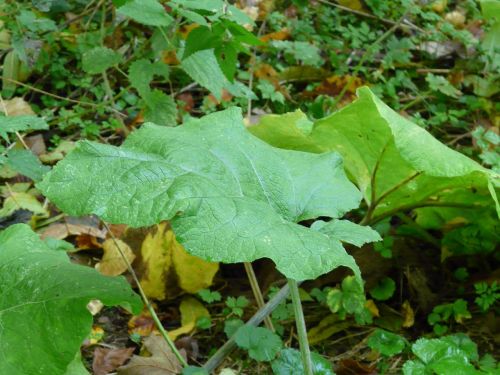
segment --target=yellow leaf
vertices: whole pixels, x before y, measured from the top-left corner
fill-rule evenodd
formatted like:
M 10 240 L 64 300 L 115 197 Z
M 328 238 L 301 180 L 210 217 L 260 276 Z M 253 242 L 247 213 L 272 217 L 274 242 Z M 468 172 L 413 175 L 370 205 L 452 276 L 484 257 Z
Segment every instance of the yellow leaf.
M 402 327 L 407 328 L 411 328 L 414 324 L 414 317 L 415 319 L 414 311 L 410 304 L 408 300 L 405 300 L 403 304 L 402 305 L 402 314 L 404 319 L 402 325 Z
M 192 297 L 185 297 L 182 301 L 180 305 L 181 321 L 181 327 L 177 329 L 170 331 L 169 335 L 172 340 L 175 340 L 178 336 L 191 333 L 196 327 L 196 322 L 202 317 L 210 317 L 209 311 L 196 299 Z
M 359 11 L 364 10 L 363 4 L 362 4 L 361 0 L 338 0 L 338 3 L 343 6 L 347 7 L 354 10 L 358 10 Z
M 126 243 L 119 239 L 114 240 L 112 239 L 107 239 L 102 246 L 104 253 L 103 257 L 100 263 L 96 264 L 96 268 L 101 274 L 109 276 L 116 276 L 121 274 L 127 270 L 127 265 L 120 253 L 121 250 L 130 264 L 135 260 L 135 256 L 131 249 Z
M 157 231 L 148 233 L 142 244 L 141 249 L 142 260 L 145 266 L 145 271 L 140 281 L 143 289 L 146 295 L 151 298 L 162 300 L 166 298 L 167 279 L 167 275 L 172 265 L 172 260 L 170 254 L 170 250 L 173 239 L 173 234 L 167 237 L 166 224 L 163 223 L 157 226 Z
M 172 250 L 173 250 L 173 262 L 179 285 L 183 290 L 189 293 L 195 293 L 202 289 L 209 287 L 212 283 L 215 275 L 219 268 L 218 263 L 208 262 L 200 258 L 188 254 L 180 244 L 174 238 Z
M 15 211 L 21 209 L 29 210 L 35 214 L 42 216 L 47 217 L 49 216 L 49 212 L 43 206 L 33 195 L 23 192 L 10 192 L 8 197 L 5 200 L 2 209 L 0 209 L 0 217 L 4 217 L 11 214 Z
M 372 316 L 377 317 L 381 316 L 380 315 L 379 310 L 375 303 L 372 299 L 370 299 L 366 301 L 365 306 L 370 312 Z
M 140 279 L 142 286 L 147 296 L 155 299 L 162 300 L 176 295 L 179 287 L 184 291 L 190 293 L 195 293 L 202 289 L 209 287 L 212 283 L 215 275 L 218 270 L 218 263 L 207 262 L 199 258 L 188 254 L 180 244 L 176 241 L 174 233 L 166 223 L 162 223 L 157 226 L 157 230 L 147 234 L 142 244 L 141 249 L 143 268 L 143 272 Z

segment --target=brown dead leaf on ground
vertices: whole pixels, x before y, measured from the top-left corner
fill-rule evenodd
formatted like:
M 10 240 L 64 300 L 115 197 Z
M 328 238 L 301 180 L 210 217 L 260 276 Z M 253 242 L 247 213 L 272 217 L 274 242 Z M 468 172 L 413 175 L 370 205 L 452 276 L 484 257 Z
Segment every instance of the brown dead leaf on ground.
M 134 355 L 128 364 L 119 368 L 118 369 L 118 375 L 165 375 L 180 374 L 182 371 L 182 366 L 168 345 L 162 337 L 154 335 L 152 335 L 144 339 L 144 346 L 151 355 L 152 356 L 148 357 Z
M 16 97 L 9 100 L 4 100 L 2 105 L 0 107 L 0 112 L 7 112 L 8 116 L 31 115 L 35 115 L 35 113 L 32 109 L 29 103 L 24 100 L 24 99 L 20 97 Z
M 329 77 L 324 80 L 317 86 L 313 90 L 309 92 L 304 93 L 304 96 L 313 98 L 322 95 L 326 95 L 334 97 L 338 95 L 342 91 L 346 85 L 348 86 L 346 92 L 345 98 L 350 97 L 354 98 L 357 89 L 365 84 L 361 78 L 348 75 L 340 76 L 334 75 Z
M 130 358 L 133 353 L 135 349 L 133 348 L 113 349 L 97 347 L 94 351 L 93 362 L 92 367 L 94 375 L 106 375 L 114 371 L 121 366 Z
M 106 231 L 100 229 L 96 227 L 89 225 L 82 224 L 60 223 L 53 223 L 40 232 L 41 238 L 44 239 L 48 237 L 59 239 L 64 239 L 70 236 L 74 236 L 86 234 L 101 239 L 105 239 L 106 235 Z
M 150 313 L 147 308 L 144 308 L 142 312 L 138 315 L 134 316 L 129 320 L 128 325 L 128 329 L 129 334 L 136 334 L 144 337 L 148 336 L 156 330 L 154 321 Z

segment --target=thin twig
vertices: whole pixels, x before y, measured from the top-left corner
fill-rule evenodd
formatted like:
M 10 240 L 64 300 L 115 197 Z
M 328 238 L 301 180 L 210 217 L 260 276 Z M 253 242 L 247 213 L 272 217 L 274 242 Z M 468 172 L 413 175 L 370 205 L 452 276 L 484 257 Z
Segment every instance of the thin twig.
M 321 3 L 335 7 L 341 10 L 355 14 L 364 17 L 377 20 L 390 25 L 396 25 L 401 28 L 406 28 L 414 30 L 421 32 L 425 32 L 425 30 L 415 25 L 409 21 L 405 20 L 401 23 L 388 19 L 378 17 L 372 14 L 350 8 L 330 1 L 324 0 L 317 0 Z
M 116 238 L 113 233 L 105 222 L 102 223 L 110 235 L 115 245 L 127 267 L 127 268 L 138 288 L 140 295 L 144 302 L 148 310 L 154 321 L 156 326 L 164 339 L 183 367 L 187 367 L 188 365 L 185 359 L 180 353 L 176 347 L 174 343 L 163 326 L 160 320 L 150 302 L 143 289 L 137 276 L 130 263 L 123 252 Z
M 251 262 L 244 262 L 244 266 L 248 279 L 250 283 L 253 294 L 259 308 L 262 308 L 265 304 L 262 292 L 260 287 Z M 265 326 L 273 332 L 275 332 L 275 329 L 271 319 L 268 315 L 264 320 Z

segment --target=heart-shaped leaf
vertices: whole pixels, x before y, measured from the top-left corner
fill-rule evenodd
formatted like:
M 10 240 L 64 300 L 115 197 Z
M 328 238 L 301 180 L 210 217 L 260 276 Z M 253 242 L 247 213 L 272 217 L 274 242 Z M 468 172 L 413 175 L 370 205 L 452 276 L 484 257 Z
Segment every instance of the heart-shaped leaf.
M 337 218 L 359 205 L 360 193 L 344 174 L 341 157 L 337 153 L 313 154 L 276 149 L 254 137 L 244 127 L 240 110 L 235 108 L 193 120 L 178 128 L 166 128 L 150 124 L 131 134 L 120 148 L 89 142 L 81 142 L 38 186 L 48 198 L 64 211 L 73 215 L 95 214 L 110 222 L 127 224 L 133 226 L 146 226 L 170 219 L 178 241 L 193 255 L 209 260 L 229 263 L 248 262 L 264 257 L 271 258 L 286 276 L 297 280 L 312 279 L 339 266 L 351 267 L 359 278 L 359 270 L 352 257 L 346 253 L 339 240 L 295 223 L 321 216 Z
M 91 330 L 92 317 L 86 306 L 91 299 L 99 299 L 108 306 L 121 305 L 139 312 L 142 306 L 141 300 L 132 290 L 124 278 L 114 278 L 102 276 L 92 268 L 72 264 L 64 252 L 51 249 L 26 224 L 16 224 L 0 233 L 0 283 L 1 287 L 0 310 L 0 374 L 49 374 L 54 375 L 65 374 L 82 342 Z

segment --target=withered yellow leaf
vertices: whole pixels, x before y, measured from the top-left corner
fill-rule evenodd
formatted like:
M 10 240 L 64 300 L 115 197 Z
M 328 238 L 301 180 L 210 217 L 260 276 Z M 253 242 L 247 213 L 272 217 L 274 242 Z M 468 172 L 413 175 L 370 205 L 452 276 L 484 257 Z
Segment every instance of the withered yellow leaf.
M 181 327 L 177 329 L 169 331 L 169 335 L 172 340 L 175 340 L 178 336 L 191 333 L 196 327 L 196 322 L 202 317 L 210 317 L 209 311 L 196 299 L 192 297 L 185 297 L 182 301 L 180 305 L 181 321 Z
M 209 287 L 212 283 L 215 275 L 218 270 L 218 263 L 214 263 L 208 262 L 196 257 L 189 255 L 180 244 L 176 241 L 174 233 L 166 223 L 162 223 L 157 226 L 157 230 L 146 235 L 141 247 L 141 253 L 143 266 L 144 270 L 141 277 L 141 284 L 147 296 L 155 299 L 162 300 L 168 297 L 175 295 L 179 287 L 184 291 L 190 293 L 195 293 L 202 289 Z
M 114 240 L 112 239 L 107 239 L 102 246 L 104 253 L 103 257 L 100 263 L 96 264 L 96 268 L 101 274 L 109 276 L 116 276 L 121 274 L 127 270 L 127 265 L 119 251 L 121 250 L 125 257 L 130 264 L 135 260 L 135 256 L 129 245 L 119 239 Z

